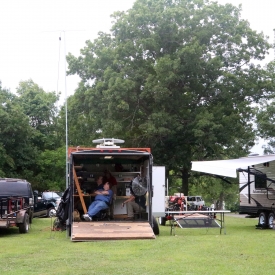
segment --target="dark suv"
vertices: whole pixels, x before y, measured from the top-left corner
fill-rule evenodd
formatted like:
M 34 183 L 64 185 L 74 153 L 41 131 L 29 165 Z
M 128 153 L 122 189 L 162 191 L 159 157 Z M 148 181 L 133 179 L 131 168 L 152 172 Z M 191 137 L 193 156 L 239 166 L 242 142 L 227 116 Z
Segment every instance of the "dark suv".
M 34 217 L 38 217 L 43 216 L 52 217 L 56 215 L 56 211 L 59 204 L 61 200 L 61 198 L 57 193 L 50 191 L 44 192 L 40 194 L 36 191 L 34 191 Z
M 30 183 L 23 179 L 5 178 L 0 178 L 0 228 L 8 228 L 13 226 L 17 226 L 20 233 L 27 233 L 29 230 L 29 225 L 32 221 L 33 215 L 33 206 L 34 198 L 32 188 Z

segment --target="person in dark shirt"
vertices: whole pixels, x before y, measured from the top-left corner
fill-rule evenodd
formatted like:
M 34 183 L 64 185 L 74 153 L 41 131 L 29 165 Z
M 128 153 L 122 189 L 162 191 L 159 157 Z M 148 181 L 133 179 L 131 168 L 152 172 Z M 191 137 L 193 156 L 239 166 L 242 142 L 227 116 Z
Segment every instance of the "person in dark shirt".
M 109 182 L 110 186 L 110 189 L 112 189 L 114 194 L 116 194 L 117 182 L 116 178 L 113 176 L 109 170 L 105 170 L 104 172 L 103 183 L 108 182 Z
M 114 206 L 116 198 L 117 192 L 117 181 L 115 177 L 113 176 L 109 170 L 105 170 L 104 172 L 103 183 L 108 182 L 109 182 L 110 186 L 110 188 L 113 192 L 113 199 L 112 203 L 110 207 L 110 218 L 113 219 L 114 219 Z
M 97 176 L 96 179 L 97 186 L 96 189 L 97 190 L 103 189 L 104 184 L 103 183 L 103 176 Z

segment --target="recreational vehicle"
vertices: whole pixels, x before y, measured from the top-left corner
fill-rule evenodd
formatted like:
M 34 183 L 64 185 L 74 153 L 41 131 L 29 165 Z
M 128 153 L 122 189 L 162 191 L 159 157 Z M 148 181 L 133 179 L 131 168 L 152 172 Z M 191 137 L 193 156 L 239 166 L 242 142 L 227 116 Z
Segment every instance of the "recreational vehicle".
M 273 228 L 275 211 L 275 155 L 265 155 L 263 156 L 250 156 L 242 158 L 225 160 L 205 161 L 192 161 L 192 170 L 206 174 L 212 174 L 220 176 L 220 178 L 231 177 L 237 177 L 237 171 L 239 175 L 240 208 L 238 213 L 252 216 L 259 217 L 258 223 L 258 227 L 263 228 Z
M 275 160 L 270 162 L 266 162 L 255 165 L 249 167 L 244 171 L 239 172 L 239 179 L 240 203 L 239 214 L 247 214 L 251 216 L 259 217 L 258 226 L 264 228 L 273 228 L 273 224 L 275 209 Z

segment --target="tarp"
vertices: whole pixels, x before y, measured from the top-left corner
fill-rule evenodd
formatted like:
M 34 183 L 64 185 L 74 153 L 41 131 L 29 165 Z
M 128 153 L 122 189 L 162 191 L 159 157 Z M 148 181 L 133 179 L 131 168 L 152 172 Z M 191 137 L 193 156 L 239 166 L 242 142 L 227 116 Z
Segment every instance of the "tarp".
M 247 169 L 248 166 L 254 165 L 262 163 L 269 162 L 275 160 L 275 155 L 265 155 L 263 156 L 255 156 L 247 157 L 236 159 L 223 160 L 207 161 L 192 161 L 192 166 L 191 170 L 195 171 L 200 172 L 222 176 L 236 178 L 237 176 L 237 170 L 240 169 Z

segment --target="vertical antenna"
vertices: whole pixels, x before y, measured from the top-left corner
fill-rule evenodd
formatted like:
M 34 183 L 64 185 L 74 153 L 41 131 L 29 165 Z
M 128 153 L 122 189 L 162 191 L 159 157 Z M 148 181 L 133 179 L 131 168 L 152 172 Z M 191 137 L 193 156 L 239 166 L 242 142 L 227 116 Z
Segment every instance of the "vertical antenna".
M 66 128 L 65 132 L 66 140 L 66 187 L 67 189 L 69 185 L 68 184 L 68 123 L 67 106 L 67 91 L 66 74 L 66 44 L 65 35 L 65 31 L 63 31 L 64 35 L 64 61 L 65 79 L 65 120 Z
M 59 83 L 59 78 L 60 62 L 60 56 L 61 40 L 61 34 L 60 32 L 59 39 L 59 43 L 58 58 L 58 63 L 57 78 L 57 85 L 56 94 L 58 97 Z

